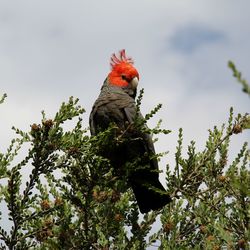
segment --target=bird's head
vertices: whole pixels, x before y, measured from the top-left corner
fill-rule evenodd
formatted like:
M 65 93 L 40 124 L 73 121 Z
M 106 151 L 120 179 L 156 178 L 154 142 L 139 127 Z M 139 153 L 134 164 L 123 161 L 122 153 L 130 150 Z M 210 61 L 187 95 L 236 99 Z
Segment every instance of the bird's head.
M 136 92 L 136 89 L 138 84 L 139 78 L 139 74 L 135 67 L 133 66 L 133 62 L 132 58 L 126 56 L 124 48 L 123 50 L 121 50 L 117 56 L 114 53 L 111 57 L 110 62 L 111 67 L 111 71 L 108 76 L 109 83 L 112 85 L 126 89 L 127 88 L 132 90 Z

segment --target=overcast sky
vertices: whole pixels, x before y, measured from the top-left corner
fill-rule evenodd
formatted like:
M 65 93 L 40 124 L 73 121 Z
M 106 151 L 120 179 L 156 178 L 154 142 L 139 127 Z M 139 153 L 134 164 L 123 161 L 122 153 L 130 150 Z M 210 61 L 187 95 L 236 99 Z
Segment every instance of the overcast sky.
M 227 67 L 228 59 L 233 60 L 246 78 L 250 81 L 249 61 L 250 55 L 250 17 L 249 13 L 250 2 L 245 0 L 211 0 L 207 1 L 193 0 L 136 0 L 128 0 L 124 1 L 114 0 L 97 1 L 77 0 L 66 1 L 62 0 L 20 0 L 16 1 L 0 0 L 0 93 L 7 93 L 8 97 L 5 103 L 0 106 L 0 151 L 4 152 L 14 134 L 11 130 L 12 125 L 27 131 L 32 123 L 41 121 L 41 110 L 45 110 L 48 117 L 53 117 L 62 101 L 66 101 L 70 95 L 80 98 L 80 104 L 87 110 L 83 119 L 88 127 L 88 117 L 93 103 L 99 94 L 100 88 L 109 71 L 109 58 L 112 53 L 125 48 L 128 55 L 133 57 L 136 67 L 140 74 L 140 87 L 145 89 L 142 111 L 145 113 L 159 103 L 164 105 L 158 116 L 150 123 L 151 127 L 161 117 L 164 121 L 165 127 L 173 131 L 171 135 L 161 137 L 156 146 L 157 151 L 171 151 L 161 164 L 162 168 L 168 161 L 171 165 L 174 161 L 173 155 L 176 145 L 178 128 L 183 127 L 185 143 L 195 139 L 199 149 L 203 149 L 208 129 L 227 121 L 230 107 L 234 107 L 236 113 L 249 112 L 250 98 L 241 92 L 241 87 L 233 78 L 231 72 Z M 250 138 L 249 131 L 233 137 L 230 153 L 235 154 L 240 145 Z

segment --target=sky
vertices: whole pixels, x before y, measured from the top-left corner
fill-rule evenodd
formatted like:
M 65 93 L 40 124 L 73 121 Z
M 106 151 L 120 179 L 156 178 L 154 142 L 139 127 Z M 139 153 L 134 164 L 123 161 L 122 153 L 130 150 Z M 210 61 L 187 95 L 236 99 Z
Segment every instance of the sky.
M 170 151 L 160 164 L 161 169 L 168 163 L 173 167 L 175 149 L 177 141 L 178 130 L 181 126 L 184 131 L 184 152 L 190 140 L 195 140 L 199 150 L 203 149 L 210 128 L 227 122 L 230 106 L 234 107 L 235 113 L 249 113 L 249 97 L 242 93 L 240 85 L 236 82 L 227 66 L 228 60 L 233 60 L 244 76 L 250 82 L 249 62 L 250 55 L 249 42 L 250 38 L 249 17 L 250 2 L 243 0 L 211 0 L 207 1 L 191 0 L 136 0 L 110 0 L 100 1 L 74 0 L 70 1 L 62 0 L 49 1 L 25 0 L 14 1 L 0 0 L 0 94 L 7 93 L 8 97 L 0 107 L 0 152 L 4 153 L 10 141 L 15 135 L 10 127 L 14 126 L 28 132 L 31 124 L 40 122 L 43 109 L 49 118 L 53 118 L 61 103 L 68 100 L 69 96 L 78 97 L 86 112 L 83 116 L 84 124 L 88 125 L 88 118 L 92 105 L 99 94 L 100 88 L 110 69 L 109 62 L 111 54 L 124 48 L 129 56 L 133 57 L 140 76 L 139 88 L 144 88 L 145 92 L 142 104 L 142 113 L 147 113 L 159 103 L 163 104 L 162 110 L 149 122 L 149 126 L 154 126 L 159 118 L 163 119 L 163 127 L 173 130 L 170 135 L 160 137 L 156 145 L 157 152 Z M 248 131 L 233 137 L 230 151 L 231 159 L 235 156 L 244 141 L 249 141 L 250 133 Z

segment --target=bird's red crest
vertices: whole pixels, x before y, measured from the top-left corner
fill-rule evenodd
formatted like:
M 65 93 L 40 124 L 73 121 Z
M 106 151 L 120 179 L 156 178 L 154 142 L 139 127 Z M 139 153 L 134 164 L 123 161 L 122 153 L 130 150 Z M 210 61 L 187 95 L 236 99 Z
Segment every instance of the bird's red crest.
M 117 57 L 115 53 L 113 54 L 112 55 L 110 59 L 110 64 L 112 70 L 116 65 L 117 65 L 121 63 L 125 63 L 134 64 L 134 62 L 132 58 L 131 57 L 127 57 L 125 51 L 125 49 L 120 50 L 122 51 L 119 51 L 119 53 Z
M 112 54 L 110 61 L 111 71 L 108 76 L 108 77 L 110 84 L 121 87 L 125 87 L 129 86 L 129 82 L 136 76 L 139 80 L 139 75 L 137 70 L 136 69 L 133 65 L 134 62 L 131 57 L 127 57 L 125 51 L 125 49 L 124 49 L 120 51 L 119 52 L 117 56 L 114 52 L 114 54 Z

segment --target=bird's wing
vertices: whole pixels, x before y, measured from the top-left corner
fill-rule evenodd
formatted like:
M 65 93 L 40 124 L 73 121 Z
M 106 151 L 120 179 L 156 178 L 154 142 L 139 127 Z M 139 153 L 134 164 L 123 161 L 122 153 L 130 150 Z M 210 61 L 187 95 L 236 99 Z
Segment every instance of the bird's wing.
M 102 117 L 103 120 L 107 120 L 107 123 L 110 123 L 112 121 L 112 117 L 116 117 L 116 119 L 121 121 L 121 123 L 125 123 L 125 121 L 132 121 L 133 114 L 132 113 L 127 117 L 125 117 L 124 110 L 128 106 L 132 111 L 134 106 L 131 102 L 133 99 L 128 96 L 127 94 L 118 92 L 112 92 L 104 95 L 99 96 L 98 98 L 94 104 L 89 118 L 90 130 L 92 135 L 96 135 L 97 133 L 97 124 L 98 126 L 96 119 L 97 114 Z M 109 124 L 105 124 L 104 129 Z
M 147 152 L 151 155 L 153 155 L 155 154 L 155 150 L 151 135 L 147 133 L 138 131 L 138 134 L 143 140 L 144 147 L 146 152 Z M 128 123 L 133 123 L 136 116 L 137 115 L 138 115 L 139 119 L 144 119 L 143 115 L 139 112 L 137 113 L 135 103 L 130 103 L 130 105 L 126 106 L 124 109 L 127 119 L 130 122 Z M 151 166 L 153 166 L 153 169 L 158 170 L 158 163 L 156 158 L 152 158 L 154 159 L 150 160 Z M 145 124 L 144 126 L 146 126 Z

